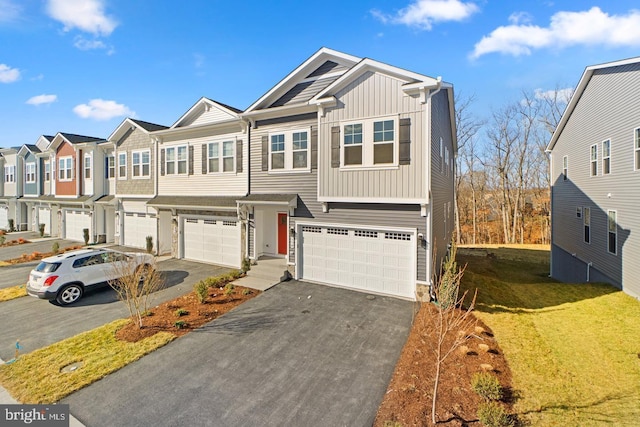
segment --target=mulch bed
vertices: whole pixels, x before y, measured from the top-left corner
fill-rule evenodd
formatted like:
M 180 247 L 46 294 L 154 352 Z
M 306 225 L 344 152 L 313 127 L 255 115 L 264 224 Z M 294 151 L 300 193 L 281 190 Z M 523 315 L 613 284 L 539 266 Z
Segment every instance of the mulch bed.
M 432 316 L 435 316 L 436 308 L 431 304 L 424 303 L 421 307 L 414 321 L 411 333 L 398 361 L 394 374 L 378 412 L 374 426 L 383 427 L 388 422 L 396 422 L 403 426 L 431 426 L 431 412 L 436 360 L 434 353 L 436 334 L 434 333 Z M 437 399 L 436 413 L 439 425 L 454 426 L 481 425 L 476 414 L 481 398 L 471 389 L 471 380 L 474 373 L 482 371 L 481 364 L 491 365 L 493 374 L 498 378 L 507 395 L 507 409 L 511 412 L 510 392 L 512 385 L 511 373 L 507 362 L 490 329 L 476 318 L 478 330 L 467 332 L 473 335 L 466 343 L 467 351 L 457 350 L 446 359 L 442 367 Z M 489 346 L 488 351 L 480 348 L 481 343 Z
M 38 260 L 69 251 L 74 250 L 81 249 L 85 247 L 81 245 L 75 245 L 73 246 L 62 249 L 58 253 L 52 252 L 39 252 L 35 251 L 31 253 L 27 254 L 23 254 L 19 257 L 3 261 L 10 264 L 16 264 Z M 27 240 L 25 243 L 29 243 Z

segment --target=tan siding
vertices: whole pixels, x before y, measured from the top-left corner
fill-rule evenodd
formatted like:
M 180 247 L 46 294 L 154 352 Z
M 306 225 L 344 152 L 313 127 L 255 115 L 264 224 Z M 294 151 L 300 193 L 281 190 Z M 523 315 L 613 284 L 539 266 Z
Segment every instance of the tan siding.
M 636 64 L 612 69 L 597 70 L 592 77 L 557 142 L 552 153 L 552 179 L 554 183 L 552 195 L 552 206 L 553 242 L 565 251 L 576 256 L 608 276 L 612 282 L 622 285 L 631 292 L 640 295 L 640 264 L 636 261 L 640 251 L 640 237 L 632 232 L 640 229 L 640 217 L 637 213 L 640 200 L 638 189 L 640 171 L 635 171 L 633 162 L 634 150 L 633 130 L 640 125 L 640 111 L 637 100 L 640 89 L 640 65 Z M 607 250 L 607 213 L 609 209 L 616 210 L 618 218 L 618 255 L 609 254 Z M 591 244 L 583 243 L 583 218 L 576 218 L 577 206 L 591 206 Z M 606 139 L 611 139 L 611 175 L 602 176 L 602 141 Z M 590 177 L 590 146 L 594 144 L 598 144 L 599 176 Z M 562 158 L 568 155 L 568 180 L 562 180 Z M 554 264 L 554 270 L 564 266 Z
M 235 117 L 215 107 L 211 107 L 210 111 L 205 111 L 193 121 L 190 125 L 194 126 L 219 122 L 229 120 Z
M 407 96 L 402 90 L 403 81 L 378 73 L 367 72 L 355 80 L 336 95 L 338 107 L 327 110 L 325 117 L 320 119 L 319 146 L 320 166 L 323 171 L 320 182 L 319 197 L 330 199 L 344 197 L 354 198 L 399 199 L 427 199 L 425 156 L 422 143 L 426 138 L 423 125 L 425 106 L 420 103 L 419 99 Z M 330 167 L 331 150 L 329 141 L 331 128 L 347 121 L 386 116 L 394 116 L 411 119 L 411 165 L 399 165 L 397 169 L 357 171 Z M 397 148 L 394 156 L 398 156 Z
M 116 178 L 118 174 L 118 154 L 126 150 L 127 157 L 127 179 L 116 179 L 116 190 L 119 195 L 150 195 L 154 194 L 155 188 L 155 170 L 154 163 L 155 155 L 151 138 L 147 133 L 137 128 L 124 140 L 120 143 L 116 149 L 115 159 L 116 163 Z M 150 177 L 147 179 L 133 179 L 132 170 L 132 151 L 144 150 L 150 149 Z M 104 165 L 104 158 L 101 163 Z

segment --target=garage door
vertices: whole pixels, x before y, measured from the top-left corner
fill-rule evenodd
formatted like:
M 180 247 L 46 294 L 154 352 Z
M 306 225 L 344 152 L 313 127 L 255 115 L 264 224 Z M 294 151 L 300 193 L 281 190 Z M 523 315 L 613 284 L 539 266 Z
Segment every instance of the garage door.
M 83 229 L 89 229 L 90 240 L 91 238 L 91 217 L 87 211 L 73 211 L 67 210 L 64 215 L 65 227 L 65 238 L 71 240 L 84 241 L 83 233 Z
M 125 213 L 124 218 L 124 245 L 127 246 L 146 249 L 146 237 L 152 235 L 154 247 L 156 246 L 157 236 L 157 220 L 155 215 L 140 213 Z
M 0 229 L 8 230 L 8 208 L 6 207 L 0 207 Z
M 240 225 L 237 221 L 208 218 L 183 217 L 183 250 L 184 258 L 199 261 L 235 267 L 240 267 L 241 263 L 241 248 Z
M 302 226 L 300 239 L 301 251 L 299 273 L 303 279 L 316 282 L 329 284 L 364 291 L 415 299 L 415 261 L 416 253 L 413 233 L 379 230 L 364 228 L 348 228 L 317 226 Z
M 39 229 L 39 224 L 44 224 L 45 226 L 44 231 L 45 235 L 51 235 L 51 212 L 49 208 L 45 208 L 39 207 L 38 210 L 38 231 Z

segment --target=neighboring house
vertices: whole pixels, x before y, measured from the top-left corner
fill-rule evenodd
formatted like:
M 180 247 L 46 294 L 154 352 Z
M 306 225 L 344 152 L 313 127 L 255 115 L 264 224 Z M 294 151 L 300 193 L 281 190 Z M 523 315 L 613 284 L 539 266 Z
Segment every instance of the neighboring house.
M 640 236 L 632 231 L 640 231 L 640 216 L 637 211 L 640 204 L 640 107 L 637 100 L 640 95 L 640 57 L 593 66 L 586 68 L 547 148 L 551 155 L 551 222 L 552 226 L 551 277 L 567 282 L 607 282 L 640 299 L 640 265 L 637 261 L 640 250 Z
M 238 217 L 237 200 L 248 194 L 248 137 L 246 124 L 239 117 L 240 110 L 207 98 L 202 98 L 170 128 L 151 132 L 152 137 L 158 141 L 157 172 L 157 196 L 147 203 L 158 211 L 159 230 L 158 239 L 160 253 L 170 253 L 175 257 L 235 267 L 241 266 L 244 251 L 243 246 L 245 241 L 242 224 Z
M 22 196 L 23 190 L 22 159 L 18 154 L 20 147 L 0 149 L 0 154 L 3 160 L 2 165 L 2 182 L 3 192 L 0 198 L 0 228 L 5 229 L 9 229 L 9 220 L 13 220 L 13 225 L 16 230 L 26 230 L 27 224 L 26 211 L 23 211 L 24 207 L 18 200 Z
M 36 231 L 39 229 L 38 207 L 39 203 L 39 197 L 42 193 L 42 185 L 41 176 L 43 168 L 43 161 L 41 157 L 41 151 L 36 145 L 28 144 L 24 144 L 18 152 L 18 156 L 21 160 L 22 165 L 23 183 L 23 197 L 19 199 L 19 203 L 22 204 L 21 210 L 24 214 L 25 229 Z
M 308 59 L 248 108 L 241 116 L 250 123 L 251 147 L 250 195 L 239 202 L 242 217 L 249 225 L 247 256 L 255 261 L 264 256 L 281 257 L 296 278 L 321 283 L 411 299 L 424 297 L 434 275 L 433 262 L 439 263 L 446 252 L 453 227 L 453 184 L 456 137 L 452 86 L 437 79 L 374 61 L 323 48 Z
M 146 236 L 151 236 L 154 247 L 158 253 L 162 252 L 158 244 L 158 228 L 157 211 L 146 203 L 156 195 L 156 162 L 157 152 L 155 140 L 150 136 L 150 132 L 166 129 L 168 127 L 133 119 L 127 117 L 116 129 L 108 139 L 113 150 L 105 159 L 105 175 L 108 185 L 105 197 L 99 200 L 98 204 L 104 206 L 106 216 L 111 228 L 107 230 L 107 237 L 111 233 L 116 243 L 131 247 L 146 248 Z
M 106 221 L 100 209 L 95 209 L 95 201 L 105 194 L 105 151 L 101 145 L 106 143 L 105 139 L 59 132 L 51 141 L 47 149 L 51 164 L 52 191 L 50 195 L 44 195 L 40 197 L 41 204 L 49 208 L 52 218 L 52 229 L 57 226 L 57 232 L 52 230 L 53 234 L 71 240 L 83 241 L 83 229 L 89 229 L 89 241 L 107 241 Z

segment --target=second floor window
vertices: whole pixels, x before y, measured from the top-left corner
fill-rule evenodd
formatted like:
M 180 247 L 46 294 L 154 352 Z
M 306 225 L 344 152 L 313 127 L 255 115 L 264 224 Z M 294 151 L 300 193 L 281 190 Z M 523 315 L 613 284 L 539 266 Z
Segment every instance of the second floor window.
M 640 128 L 636 128 L 634 131 L 634 140 L 635 168 L 636 170 L 640 170 Z
M 27 163 L 25 166 L 25 179 L 26 183 L 35 183 L 36 181 L 36 167 L 35 163 Z
M 217 172 L 235 172 L 235 141 L 225 141 L 223 142 L 219 142 L 209 143 L 207 148 L 208 166 L 208 172 L 214 173 Z
M 132 176 L 135 178 L 146 178 L 150 177 L 150 150 L 145 150 L 143 151 L 136 151 L 132 152 Z
M 115 176 L 115 168 L 116 170 L 115 163 L 115 156 L 111 155 L 107 157 L 107 162 L 106 160 L 107 170 L 107 178 L 114 178 Z
M 58 160 L 58 179 L 61 181 L 70 181 L 73 177 L 73 170 L 72 166 L 73 162 L 71 157 L 63 157 Z
M 165 160 L 165 170 L 167 175 L 176 174 L 187 174 L 187 146 L 170 147 L 166 149 Z
M 590 151 L 590 156 L 591 166 L 590 175 L 593 176 L 597 176 L 598 172 L 598 146 L 595 144 L 591 146 Z
M 49 161 L 46 161 L 44 164 L 44 180 L 45 182 L 49 182 L 50 181 L 51 169 L 51 165 Z
M 15 165 L 7 165 L 9 166 L 4 166 L 4 169 L 5 183 L 14 183 L 15 181 Z
M 126 178 L 127 174 L 127 158 L 126 153 L 119 153 L 118 156 L 118 177 L 121 178 Z
M 309 156 L 310 138 L 310 129 L 299 129 L 290 131 L 274 132 L 269 135 L 269 170 L 276 171 L 296 171 L 309 170 L 310 166 Z
M 562 173 L 563 177 L 563 180 L 567 181 L 568 171 L 568 156 L 565 155 L 563 158 L 563 169 Z
M 347 167 L 354 166 L 372 167 L 396 165 L 398 161 L 397 154 L 398 137 L 397 132 L 397 120 L 393 118 L 378 120 L 368 120 L 361 123 L 351 123 L 343 125 L 343 142 L 342 165 Z M 444 146 L 444 152 L 443 167 L 448 174 L 449 164 L 449 159 L 448 150 Z
M 89 153 L 84 156 L 84 178 L 87 179 L 91 179 L 92 161 L 92 157 Z
M 605 175 L 610 174 L 611 168 L 610 162 L 611 160 L 611 141 L 609 140 L 605 140 L 602 144 L 602 148 L 603 154 L 602 158 L 603 162 L 603 175 Z

